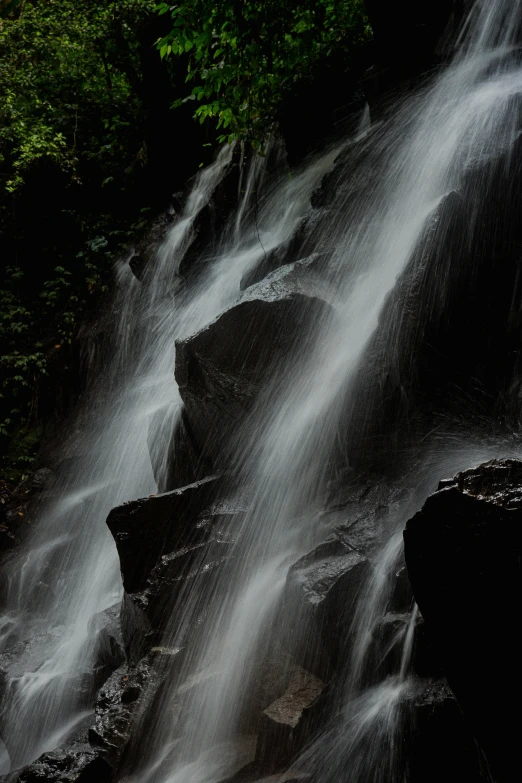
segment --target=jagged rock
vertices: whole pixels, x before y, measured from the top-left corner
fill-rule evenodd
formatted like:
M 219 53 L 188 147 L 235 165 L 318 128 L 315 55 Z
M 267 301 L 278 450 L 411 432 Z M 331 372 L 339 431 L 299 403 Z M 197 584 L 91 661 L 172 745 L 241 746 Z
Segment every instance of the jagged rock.
M 301 720 L 305 711 L 309 709 L 322 692 L 325 684 L 317 677 L 301 668 L 296 667 L 286 691 L 263 711 L 256 752 L 256 762 L 260 768 L 269 771 L 284 768 L 290 761 L 298 749 L 304 747 L 309 736 L 302 729 L 302 724 Z
M 203 458 L 208 458 L 218 467 L 226 458 L 226 445 L 231 442 L 262 389 L 266 389 L 283 364 L 294 354 L 299 337 L 304 338 L 309 321 L 327 317 L 331 307 L 325 303 L 332 295 L 305 266 L 297 263 L 278 270 L 259 284 L 248 289 L 240 301 L 195 335 L 177 343 L 175 373 L 192 432 Z
M 404 494 L 370 479 L 347 487 L 339 486 L 337 481 L 330 486 L 331 499 L 327 512 L 322 515 L 321 523 L 334 531 L 325 541 L 292 566 L 288 574 L 280 620 L 281 635 L 286 646 L 304 667 L 324 678 L 330 675 L 340 653 L 349 643 L 349 633 L 354 605 L 361 587 L 369 575 L 373 557 L 384 541 L 387 518 L 391 508 L 403 498 Z M 296 651 L 294 637 L 307 638 L 306 649 Z M 299 631 L 301 623 L 306 632 Z
M 137 721 L 154 698 L 158 688 L 164 680 L 164 675 L 149 657 L 142 660 L 134 667 L 122 667 L 112 674 L 98 694 L 95 711 L 95 722 L 88 732 L 89 742 L 96 752 L 112 769 L 117 770 Z
M 367 558 L 348 544 L 341 535 L 334 534 L 322 544 L 299 560 L 289 571 L 283 599 L 283 608 L 281 616 L 281 634 L 285 644 L 298 662 L 310 671 L 323 677 L 328 677 L 341 649 L 347 642 L 348 630 L 350 626 L 350 614 L 361 586 L 369 572 L 369 562 Z M 295 648 L 295 638 L 307 639 L 301 650 Z
M 446 676 L 487 758 L 495 781 L 513 781 L 518 767 L 518 723 L 512 718 L 512 704 L 518 704 L 521 696 L 518 672 L 522 655 L 519 621 L 521 580 L 522 484 L 522 462 L 517 460 L 495 460 L 459 474 L 428 499 L 421 511 L 408 522 L 404 533 L 406 562 L 416 601 L 438 647 Z
M 20 770 L 6 775 L 0 778 L 1 783 L 40 783 L 44 781 L 56 781 L 56 783 L 110 783 L 112 779 L 112 772 L 109 765 L 99 756 L 98 752 L 85 743 L 75 745 L 69 748 L 55 750 L 44 754 L 36 761 Z

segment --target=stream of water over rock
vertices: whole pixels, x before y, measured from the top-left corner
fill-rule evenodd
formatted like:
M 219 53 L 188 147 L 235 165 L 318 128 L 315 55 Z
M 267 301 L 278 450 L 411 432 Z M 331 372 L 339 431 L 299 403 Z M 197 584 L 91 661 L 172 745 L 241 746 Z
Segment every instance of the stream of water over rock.
M 274 251 L 288 243 L 310 211 L 311 196 L 326 175 L 337 167 L 327 206 L 309 231 L 307 257 L 272 273 L 267 284 L 276 292 L 288 274 L 312 278 L 323 303 L 303 316 L 299 337 L 283 367 L 272 373 L 239 432 L 232 432 L 227 447 L 228 477 L 220 499 L 243 510 L 232 533 L 234 568 L 221 575 L 210 593 L 192 585 L 181 593 L 162 643 L 169 649 L 183 648 L 189 629 L 203 623 L 174 676 L 167 679 L 146 727 L 148 742 L 126 760 L 125 780 L 140 783 L 216 783 L 232 775 L 248 758 L 249 729 L 245 725 L 257 665 L 272 645 L 288 569 L 325 537 L 322 516 L 331 483 L 331 467 L 350 439 L 350 412 L 361 395 L 361 371 L 375 331 L 390 335 L 388 353 L 399 350 L 394 338 L 400 307 L 387 307 L 398 280 L 425 244 L 446 200 L 460 189 L 469 172 L 505 155 L 518 139 L 522 72 L 518 52 L 522 7 L 520 0 L 477 0 L 461 34 L 453 62 L 380 123 L 370 127 L 366 109 L 356 132 L 288 175 L 280 146 L 274 142 L 263 159 L 236 162 L 233 149 L 225 146 L 213 165 L 198 174 L 184 208 L 138 281 L 125 260 L 117 266 L 117 298 L 113 305 L 112 350 L 93 385 L 66 458 L 23 553 L 9 565 L 7 597 L 0 627 L 1 646 L 25 662 L 8 680 L 0 731 L 9 757 L 5 770 L 18 768 L 59 745 L 92 714 L 93 695 L 89 677 L 93 666 L 96 617 L 122 598 L 117 553 L 104 520 L 111 509 L 126 501 L 150 495 L 167 485 L 172 437 L 184 405 L 173 378 L 174 345 L 200 332 L 236 303 L 258 294 L 248 281 Z M 413 687 L 407 671 L 413 631 L 405 629 L 401 662 L 395 675 L 379 682 L 367 674 L 372 632 L 383 616 L 401 550 L 401 528 L 442 476 L 485 458 L 506 454 L 506 443 L 481 445 L 471 438 L 430 450 L 420 444 L 407 469 L 416 489 L 389 510 L 385 525 L 388 539 L 375 558 L 353 614 L 351 646 L 337 679 L 336 696 L 322 733 L 292 765 L 296 775 L 305 774 L 318 783 L 341 783 L 350 769 L 350 781 L 385 783 L 397 780 L 396 753 L 401 725 L 400 705 Z M 194 238 L 198 218 L 235 165 L 240 170 L 237 203 L 195 274 L 184 279 L 179 270 Z M 180 684 L 198 676 L 205 686 L 192 689 L 177 720 L 169 718 Z M 306 626 L 293 632 L 295 649 L 308 647 Z M 444 294 L 444 281 L 425 282 Z M 364 415 L 371 419 L 371 393 Z M 479 198 L 488 198 L 486 181 Z

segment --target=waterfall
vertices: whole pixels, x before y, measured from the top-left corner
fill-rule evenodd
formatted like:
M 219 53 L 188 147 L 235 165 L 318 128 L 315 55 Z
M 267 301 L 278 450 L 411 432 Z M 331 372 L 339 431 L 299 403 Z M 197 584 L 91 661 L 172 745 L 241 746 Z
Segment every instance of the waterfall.
M 210 596 L 205 635 L 185 658 L 174 682 L 178 684 L 192 672 L 212 671 L 208 684 L 186 705 L 179 725 L 168 725 L 161 718 L 176 691 L 166 688 L 154 728 L 156 735 L 150 742 L 152 760 L 127 779 L 152 783 L 212 783 L 230 774 L 230 741 L 238 735 L 260 649 L 267 645 L 289 565 L 310 549 L 317 534 L 317 510 L 325 491 L 327 467 L 361 362 L 396 280 L 408 266 L 439 206 L 451 192 L 458 190 L 468 170 L 505 152 L 518 136 L 517 116 L 512 99 L 522 93 L 522 70 L 511 48 L 520 18 L 520 3 L 477 3 L 453 62 L 435 81 L 399 108 L 392 121 L 370 133 L 350 159 L 346 174 L 351 191 L 338 197 L 317 238 L 317 249 L 331 249 L 334 286 L 329 312 L 306 329 L 306 351 L 296 352 L 295 363 L 269 387 L 235 446 L 241 486 L 248 489 L 248 507 L 236 544 L 234 574 Z M 342 780 L 342 766 L 353 767 L 352 781 L 391 781 L 388 763 L 397 722 L 397 707 L 409 686 L 406 660 L 396 680 L 364 692 L 363 670 L 365 622 L 361 622 L 356 634 L 354 660 L 343 689 L 344 733 L 337 725 L 335 742 L 319 741 L 316 754 L 308 757 L 306 771 L 325 781 Z M 397 562 L 387 549 L 376 567 L 378 590 L 373 583 L 364 594 L 358 616 L 364 619 L 386 602 L 386 572 Z M 167 637 L 174 648 L 186 625 L 195 622 L 197 597 L 185 596 Z M 363 748 L 376 742 L 374 756 L 364 755 Z M 455 458 L 454 468 L 461 462 L 462 454 Z
M 425 241 L 439 209 L 473 169 L 508 152 L 520 134 L 516 101 L 522 93 L 522 68 L 515 45 L 520 35 L 522 0 L 477 0 L 460 36 L 453 62 L 374 127 L 368 127 L 367 109 L 354 135 L 332 146 L 288 175 L 279 142 L 271 141 L 264 157 L 237 162 L 238 150 L 225 145 L 214 163 L 196 177 L 185 205 L 138 281 L 125 258 L 115 268 L 117 294 L 110 314 L 110 339 L 64 451 L 66 458 L 23 550 L 7 567 L 7 594 L 0 623 L 0 651 L 35 651 L 28 669 L 13 675 L 8 683 L 0 726 L 11 769 L 17 769 L 59 745 L 93 717 L 94 684 L 88 680 L 94 664 L 97 616 L 122 600 L 117 550 L 104 522 L 111 509 L 129 500 L 158 493 L 167 483 L 171 442 L 184 406 L 173 376 L 175 344 L 201 331 L 226 310 L 249 297 L 249 276 L 261 267 L 269 254 L 289 241 L 310 208 L 312 195 L 327 173 L 344 161 L 340 188 L 308 237 L 316 256 L 328 252 L 323 284 L 325 306 L 305 323 L 291 360 L 271 378 L 229 448 L 229 473 L 219 501 L 240 504 L 245 509 L 234 531 L 234 571 L 225 573 L 209 596 L 193 585 L 181 593 L 162 642 L 167 648 L 182 648 L 205 603 L 205 622 L 177 669 L 168 676 L 153 712 L 146 715 L 147 746 L 126 759 L 125 780 L 131 783 L 217 783 L 242 767 L 249 730 L 244 727 L 256 667 L 273 643 L 288 569 L 324 537 L 322 515 L 333 463 L 350 438 L 350 415 L 357 399 L 365 399 L 371 417 L 372 393 L 361 386 L 361 369 L 376 330 L 389 335 L 389 351 L 398 350 L 387 303 Z M 416 686 L 408 673 L 416 609 L 404 635 L 401 664 L 393 677 L 377 682 L 368 673 L 372 633 L 386 611 L 392 575 L 401 556 L 401 527 L 433 488 L 434 477 L 506 451 L 504 446 L 477 444 L 471 441 L 434 452 L 420 445 L 412 460 L 416 490 L 390 512 L 386 521 L 388 540 L 375 560 L 353 615 L 351 646 L 324 731 L 293 766 L 319 783 L 340 783 L 347 768 L 352 782 L 399 783 L 396 763 L 404 702 Z M 218 186 L 239 170 L 237 204 L 194 273 L 184 276 L 179 270 L 197 235 L 197 225 Z M 187 698 L 179 718 L 166 719 L 180 685 L 197 676 L 206 683 Z M 302 628 L 295 648 L 307 646 L 307 628 Z M 87 686 L 77 688 L 78 677 L 86 677 Z
M 90 392 L 88 405 L 79 418 L 80 435 L 71 437 L 73 459 L 67 459 L 26 547 L 9 568 L 7 598 L 1 625 L 1 649 L 10 650 L 19 642 L 37 636 L 38 642 L 32 670 L 13 678 L 8 684 L 1 730 L 14 769 L 20 767 L 59 745 L 92 711 L 92 694 L 85 694 L 82 704 L 75 687 L 78 676 L 88 676 L 93 666 L 96 615 L 120 600 L 121 588 L 118 559 L 105 520 L 111 508 L 131 498 L 155 493 L 167 464 L 166 455 L 182 404 L 173 377 L 174 340 L 198 330 L 238 298 L 242 278 L 265 254 L 287 239 L 307 207 L 312 192 L 334 160 L 339 149 L 330 149 L 314 163 L 276 189 L 268 183 L 264 197 L 259 199 L 256 226 L 252 216 L 252 190 L 268 177 L 265 163 L 260 158 L 250 167 L 231 226 L 208 262 L 203 278 L 188 290 L 178 285 L 178 267 L 193 238 L 193 226 L 203 208 L 207 206 L 216 187 L 231 168 L 233 147 L 225 147 L 214 164 L 197 177 L 184 209 L 160 247 L 150 274 L 146 271 L 141 285 L 125 260 L 116 265 L 117 295 L 111 314 L 113 352 Z M 152 431 L 155 451 L 164 457 L 153 470 L 149 448 Z

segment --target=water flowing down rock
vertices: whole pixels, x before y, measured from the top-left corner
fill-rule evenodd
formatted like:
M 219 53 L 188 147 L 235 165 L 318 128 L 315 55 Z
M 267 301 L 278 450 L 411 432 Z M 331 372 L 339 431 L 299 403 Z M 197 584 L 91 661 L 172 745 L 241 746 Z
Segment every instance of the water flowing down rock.
M 518 766 L 518 724 L 512 718 L 512 705 L 520 700 L 520 679 L 517 674 L 522 656 L 520 620 L 522 517 L 522 462 L 515 460 L 493 460 L 442 482 L 440 489 L 427 500 L 422 510 L 408 522 L 404 535 L 407 566 L 415 598 L 439 651 L 446 675 L 489 762 L 495 781 L 512 781 Z
M 197 334 L 177 344 L 176 361 L 176 377 L 191 429 L 203 455 L 212 458 L 217 464 L 223 461 L 227 443 L 239 434 L 239 429 L 262 391 L 267 390 L 278 374 L 283 372 L 284 364 L 295 358 L 297 344 L 310 318 L 323 319 L 328 317 L 330 307 L 325 301 L 332 295 L 307 268 L 294 264 L 277 271 L 257 285 L 250 288 L 238 303 Z
M 24 281 L 17 267 L 19 233 L 14 232 L 8 287 L 0 296 L 8 311 L 0 330 L 6 338 L 0 369 L 21 369 L 1 391 L 19 421 L 18 399 L 32 400 L 26 424 L 54 432 L 31 469 L 28 456 L 7 455 L 22 482 L 13 492 L 0 481 L 0 545 L 7 550 L 0 578 L 0 779 L 8 783 L 380 783 L 511 783 L 518 779 L 519 640 L 522 485 L 520 453 L 522 234 L 522 0 L 430 0 L 425 2 L 309 3 L 313 13 L 338 4 L 343 19 L 359 18 L 362 41 L 374 25 L 373 44 L 349 49 L 343 27 L 341 62 L 315 49 L 307 84 L 321 71 L 324 94 L 306 106 L 311 128 L 299 128 L 301 97 L 290 89 L 276 129 L 259 156 L 247 143 L 224 144 L 178 195 L 167 194 L 182 185 L 165 177 L 155 199 L 171 205 L 142 240 L 138 232 L 159 205 L 110 201 L 162 149 L 145 142 L 119 177 L 105 179 L 106 207 L 121 228 L 132 223 L 136 244 L 109 269 L 105 263 L 121 229 L 81 217 L 75 230 L 84 246 L 73 274 L 44 283 L 44 269 Z M 292 27 L 285 41 L 297 56 L 311 33 L 282 12 L 292 3 L 257 3 L 259 14 L 239 20 L 258 42 L 265 14 Z M 18 302 L 18 291 L 35 283 L 61 336 L 32 335 L 32 321 Z M 89 289 L 109 289 L 97 319 L 75 327 L 66 302 L 89 311 L 75 284 L 86 266 Z M 82 367 L 74 393 L 57 390 L 45 368 L 74 359 L 75 329 L 82 331 Z M 1 29 L 30 29 L 32 9 L 45 3 L 0 2 Z M 334 93 L 339 112 L 334 133 L 296 167 Z M 151 15 L 160 40 L 199 3 L 180 3 L 173 9 L 162 3 Z M 201 39 L 190 29 L 183 54 L 166 58 L 176 73 L 199 56 Z M 29 338 L 42 340 L 41 350 L 29 358 L 15 350 Z M 115 62 L 97 61 L 109 88 L 116 85 Z M 16 225 L 25 226 L 23 190 L 14 194 Z M 60 406 L 78 394 L 77 410 L 66 421 Z M 225 47 L 215 62 L 227 81 L 229 51 Z M 81 201 L 87 192 L 75 175 L 69 195 Z M 34 225 L 36 256 L 50 237 Z M 347 62 L 367 73 L 356 88 Z M 95 163 L 82 157 L 79 133 L 78 175 Z M 138 142 L 142 126 L 130 124 L 127 134 Z M 296 148 L 285 151 L 281 136 L 295 140 Z M 218 16 L 243 2 L 216 6 Z M 96 167 L 113 154 L 104 146 Z M 55 163 L 43 155 L 42 172 Z
M 223 504 L 212 504 L 224 482 L 220 477 L 211 477 L 178 490 L 128 503 L 112 511 L 106 522 L 114 536 L 120 556 L 123 581 L 125 592 L 122 607 L 122 629 L 124 645 L 130 660 L 135 663 L 141 658 L 146 648 L 160 643 L 165 626 L 182 591 L 203 572 L 208 590 L 217 573 L 228 563 L 234 538 L 234 527 L 241 521 L 242 507 Z

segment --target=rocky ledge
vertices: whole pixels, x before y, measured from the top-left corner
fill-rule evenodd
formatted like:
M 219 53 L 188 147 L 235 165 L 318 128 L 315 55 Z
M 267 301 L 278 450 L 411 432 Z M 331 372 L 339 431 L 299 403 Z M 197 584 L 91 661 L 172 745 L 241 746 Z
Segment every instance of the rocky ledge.
M 441 482 L 438 491 L 428 498 L 423 508 L 407 524 L 404 535 L 406 562 L 415 598 L 437 648 L 446 677 L 485 756 L 493 779 L 498 783 L 509 783 L 517 778 L 519 723 L 514 717 L 513 708 L 520 703 L 521 689 L 519 673 L 522 656 L 522 638 L 520 632 L 522 502 L 522 461 L 508 459 L 491 461 Z

